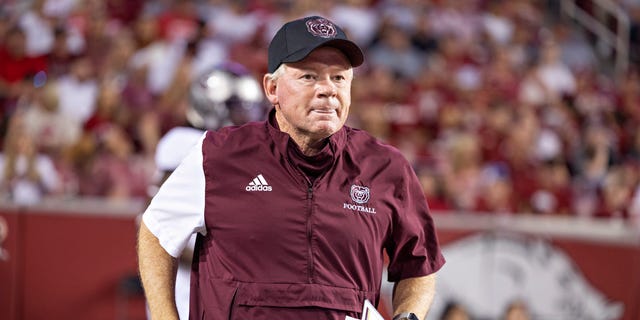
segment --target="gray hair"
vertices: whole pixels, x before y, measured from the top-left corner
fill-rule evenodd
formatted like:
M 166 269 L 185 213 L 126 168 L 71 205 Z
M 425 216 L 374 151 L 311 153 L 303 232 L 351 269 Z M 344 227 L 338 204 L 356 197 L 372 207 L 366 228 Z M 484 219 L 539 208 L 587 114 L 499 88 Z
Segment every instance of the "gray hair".
M 283 63 L 272 73 L 266 75 L 269 79 L 270 80 L 275 81 L 285 73 L 286 65 L 287 64 Z

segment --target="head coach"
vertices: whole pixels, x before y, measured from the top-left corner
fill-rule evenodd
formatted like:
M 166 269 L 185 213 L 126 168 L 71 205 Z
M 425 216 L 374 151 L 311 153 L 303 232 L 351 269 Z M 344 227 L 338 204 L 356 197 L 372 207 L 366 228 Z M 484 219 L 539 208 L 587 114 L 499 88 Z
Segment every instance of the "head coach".
M 388 256 L 388 279 L 395 283 L 393 302 L 395 319 L 424 319 L 435 293 L 435 273 L 444 263 L 426 200 L 411 166 L 397 150 L 378 141 L 366 132 L 345 126 L 350 106 L 353 69 L 363 63 L 363 53 L 340 28 L 325 18 L 314 16 L 286 22 L 276 34 L 269 45 L 268 72 L 263 79 L 264 94 L 273 107 L 267 120 L 207 131 L 157 193 L 144 213 L 138 240 L 139 268 L 152 319 L 178 319 L 173 294 L 176 260 L 192 234 L 198 234 L 192 268 L 190 319 L 324 319 L 343 320 L 347 316 L 360 318 L 364 300 L 379 303 L 385 251 Z

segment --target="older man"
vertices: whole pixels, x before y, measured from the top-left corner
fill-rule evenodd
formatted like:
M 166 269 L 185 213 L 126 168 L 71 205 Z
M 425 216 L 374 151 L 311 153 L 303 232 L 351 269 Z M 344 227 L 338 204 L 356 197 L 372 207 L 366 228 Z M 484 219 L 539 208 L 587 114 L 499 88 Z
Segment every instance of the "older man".
M 410 165 L 397 150 L 378 141 L 365 132 L 344 126 L 350 108 L 353 68 L 363 64 L 363 53 L 340 28 L 325 18 L 314 16 L 287 22 L 275 35 L 269 47 L 269 72 L 263 79 L 264 91 L 273 108 L 268 120 L 208 132 L 161 188 L 144 214 L 139 237 L 140 271 L 153 319 L 177 319 L 173 296 L 175 261 L 192 233 L 198 234 L 192 271 L 190 319 L 343 319 L 347 316 L 359 317 L 365 299 L 378 304 L 385 250 L 389 257 L 388 278 L 396 284 L 393 300 L 395 319 L 424 319 L 434 295 L 434 274 L 444 264 L 424 195 Z

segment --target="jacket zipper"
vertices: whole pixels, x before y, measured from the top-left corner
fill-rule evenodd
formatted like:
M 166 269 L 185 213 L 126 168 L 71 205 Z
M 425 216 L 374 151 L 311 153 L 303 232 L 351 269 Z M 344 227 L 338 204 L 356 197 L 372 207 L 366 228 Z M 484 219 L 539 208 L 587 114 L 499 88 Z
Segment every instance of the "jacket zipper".
M 311 220 L 313 212 L 313 186 L 309 183 L 307 191 L 307 198 L 309 207 L 307 216 L 306 225 L 307 244 L 308 256 L 308 283 L 313 283 L 314 265 L 313 253 L 312 246 L 312 224 Z

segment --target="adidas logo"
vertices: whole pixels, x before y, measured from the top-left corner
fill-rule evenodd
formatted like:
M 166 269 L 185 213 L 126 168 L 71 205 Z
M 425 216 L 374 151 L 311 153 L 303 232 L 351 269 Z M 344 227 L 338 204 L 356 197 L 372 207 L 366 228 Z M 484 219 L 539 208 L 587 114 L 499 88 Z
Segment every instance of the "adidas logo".
M 263 176 L 264 175 L 260 174 L 252 180 L 245 188 L 246 191 L 272 191 L 272 187 L 271 187 Z

